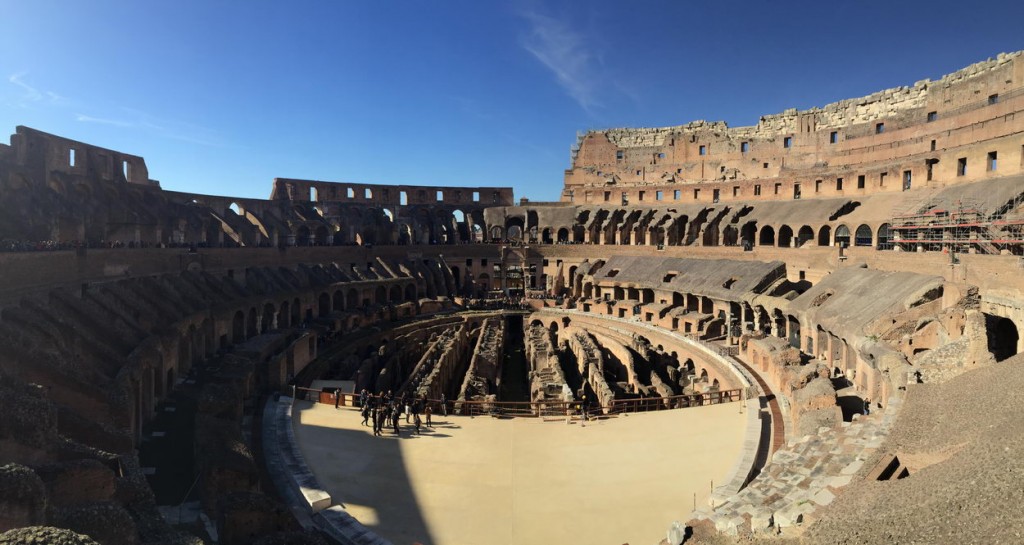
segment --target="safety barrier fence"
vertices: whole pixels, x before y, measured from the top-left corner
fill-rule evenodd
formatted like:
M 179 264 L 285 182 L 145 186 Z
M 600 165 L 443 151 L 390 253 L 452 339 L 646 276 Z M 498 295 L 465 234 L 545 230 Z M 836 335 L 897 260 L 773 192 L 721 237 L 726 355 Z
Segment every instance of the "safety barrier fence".
M 608 405 L 588 404 L 585 409 L 587 416 L 615 415 L 619 414 L 677 409 L 742 401 L 743 389 L 730 389 L 666 397 L 654 396 L 614 400 Z M 558 417 L 583 414 L 584 408 L 581 401 L 546 401 L 524 402 L 460 400 L 447 400 L 447 413 L 468 416 L 543 417 Z M 296 398 L 326 404 L 336 404 L 340 407 L 359 407 L 359 395 L 339 392 L 336 399 L 334 391 L 303 388 L 296 388 Z M 426 401 L 434 414 L 441 414 L 445 412 L 439 399 L 430 399 Z

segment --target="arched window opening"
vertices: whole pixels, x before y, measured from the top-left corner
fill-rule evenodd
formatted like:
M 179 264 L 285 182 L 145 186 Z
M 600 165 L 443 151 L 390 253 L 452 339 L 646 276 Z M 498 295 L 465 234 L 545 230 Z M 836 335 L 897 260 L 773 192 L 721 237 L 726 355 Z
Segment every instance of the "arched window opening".
M 842 247 L 848 247 L 850 243 L 850 233 L 849 228 L 845 225 L 840 224 L 836 229 L 835 234 L 835 244 Z
M 862 224 L 857 229 L 855 233 L 855 245 L 861 247 L 868 247 L 872 246 L 872 230 L 868 225 Z

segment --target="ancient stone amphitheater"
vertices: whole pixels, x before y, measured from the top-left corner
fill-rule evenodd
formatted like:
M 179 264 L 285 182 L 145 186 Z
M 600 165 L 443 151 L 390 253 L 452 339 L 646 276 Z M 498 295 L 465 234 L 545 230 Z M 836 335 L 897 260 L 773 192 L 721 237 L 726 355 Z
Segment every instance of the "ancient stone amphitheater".
M 455 418 L 486 415 L 581 422 L 581 411 L 596 419 L 643 419 L 638 412 L 699 411 L 724 402 L 744 407 L 743 445 L 726 477 L 696 505 L 673 506 L 685 528 L 651 527 L 651 543 L 762 541 L 812 543 L 1021 543 L 1024 497 L 1024 373 L 1020 367 L 1024 316 L 1024 55 L 1013 52 L 945 76 L 813 109 L 764 116 L 752 127 L 700 121 L 670 128 L 593 130 L 578 137 L 559 202 L 514 201 L 512 188 L 389 186 L 276 178 L 267 201 L 176 192 L 151 179 L 143 158 L 21 127 L 0 150 L 0 501 L 0 543 L 382 543 L 387 540 L 349 514 L 345 501 L 324 491 L 296 443 L 291 411 L 300 403 L 335 402 L 350 408 L 359 389 L 447 399 Z

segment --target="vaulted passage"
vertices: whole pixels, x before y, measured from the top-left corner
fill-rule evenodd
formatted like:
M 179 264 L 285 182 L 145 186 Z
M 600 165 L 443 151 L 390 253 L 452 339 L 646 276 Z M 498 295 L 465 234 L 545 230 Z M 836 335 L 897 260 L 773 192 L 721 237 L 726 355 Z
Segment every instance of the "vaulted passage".
M 997 362 L 1002 361 L 1017 354 L 1018 350 L 1019 334 L 1016 326 L 1013 321 L 1007 318 L 986 314 L 985 315 L 988 349 L 993 355 Z

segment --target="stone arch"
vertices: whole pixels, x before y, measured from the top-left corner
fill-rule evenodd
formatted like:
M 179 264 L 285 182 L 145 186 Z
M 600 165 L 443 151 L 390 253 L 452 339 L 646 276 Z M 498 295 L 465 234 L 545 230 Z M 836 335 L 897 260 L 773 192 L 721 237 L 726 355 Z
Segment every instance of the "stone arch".
M 746 223 L 741 227 L 740 234 L 740 238 L 741 242 L 745 248 L 751 248 L 754 246 L 757 239 L 757 226 L 756 221 L 751 221 Z
M 285 328 L 290 327 L 291 323 L 290 318 L 290 304 L 287 300 L 281 303 L 280 308 L 278 314 L 278 324 L 279 328 Z
M 569 242 L 569 236 L 570 234 L 568 228 L 563 227 L 558 229 L 556 237 L 557 242 L 561 243 L 565 243 Z
M 416 288 L 414 284 L 408 284 L 405 288 L 405 300 L 413 303 L 416 299 Z
M 831 246 L 831 228 L 828 224 L 821 227 L 821 228 L 818 234 L 818 241 L 817 239 L 818 246 Z
M 402 290 L 400 286 L 394 284 L 389 291 L 389 299 L 391 303 L 400 303 L 402 300 Z
M 340 288 L 333 293 L 332 302 L 332 309 L 336 312 L 340 311 L 345 309 L 345 301 L 343 292 Z
M 759 236 L 759 240 L 758 244 L 761 246 L 775 246 L 775 230 L 770 226 L 765 226 L 760 229 Z
M 791 227 L 787 225 L 782 225 L 778 232 L 778 238 L 777 242 L 779 247 L 791 247 L 793 238 L 793 231 Z
M 503 240 L 504 231 L 501 226 L 493 226 L 490 230 L 490 239 L 493 241 L 499 241 Z
M 296 246 L 309 246 L 311 243 L 311 233 L 309 227 L 305 225 L 299 227 L 296 233 Z
M 739 232 L 735 226 L 729 225 L 723 231 L 723 238 L 722 242 L 723 246 L 737 246 L 739 237 Z
M 350 288 L 346 294 L 346 309 L 350 310 L 357 308 L 360 302 L 358 293 L 355 288 Z
M 877 233 L 877 248 L 880 250 L 891 250 L 894 246 L 893 237 L 890 223 L 884 223 L 879 226 Z
M 505 235 L 508 240 L 522 240 L 525 234 L 524 231 L 523 218 L 519 217 L 513 217 L 511 218 L 507 218 L 505 226 Z
M 376 304 L 383 305 L 387 303 L 387 292 L 384 286 L 378 286 L 375 290 L 375 300 Z
M 167 369 L 165 376 L 165 386 L 164 390 L 166 395 L 169 395 L 172 391 L 174 387 L 175 383 L 175 368 L 171 367 Z
M 702 245 L 709 247 L 718 246 L 720 233 L 716 224 L 708 224 L 705 229 L 702 238 Z
M 552 230 L 550 227 L 546 227 L 542 230 L 541 237 L 541 242 L 544 244 L 553 244 L 554 241 L 552 235 Z
M 645 304 L 654 302 L 654 293 L 653 289 L 649 288 L 644 288 L 640 290 L 640 301 Z
M 528 210 L 526 216 L 526 223 L 523 230 L 528 233 L 528 237 L 529 242 L 536 242 L 538 234 L 539 222 L 538 214 L 536 210 Z
M 834 240 L 835 244 L 844 247 L 848 247 L 850 244 L 850 232 L 848 227 L 844 224 L 840 224 L 840 225 L 836 227 Z
M 256 308 L 252 307 L 248 312 L 248 317 L 246 331 L 246 337 L 249 338 L 256 336 L 258 333 L 258 314 Z
M 318 297 L 318 316 L 322 318 L 327 317 L 331 311 L 331 297 L 325 292 L 321 292 Z
M 457 235 L 457 241 L 462 242 L 467 242 L 471 241 L 470 217 L 465 214 L 462 210 L 457 209 L 452 212 L 452 216 L 454 221 L 454 225 Z
M 320 246 L 329 245 L 332 238 L 326 225 L 319 225 L 315 231 L 315 239 L 314 244 Z
M 872 229 L 867 224 L 862 224 L 855 230 L 855 246 L 864 247 L 869 247 L 873 245 Z
M 997 362 L 1003 361 L 1017 354 L 1019 346 L 1019 331 L 1015 323 L 1009 318 L 988 314 L 984 314 L 987 338 L 987 344 L 988 350 L 993 356 Z
M 415 243 L 413 235 L 412 227 L 407 223 L 402 222 L 398 227 L 398 243 L 404 245 L 414 244 Z
M 813 228 L 807 225 L 804 225 L 799 229 L 797 237 L 797 247 L 801 247 L 809 243 L 813 243 L 815 236 Z
M 454 218 L 450 212 L 439 212 L 437 214 L 438 219 L 435 232 L 436 237 L 431 243 L 444 244 L 451 244 L 456 242 L 457 238 Z
M 262 333 L 266 333 L 272 329 L 274 329 L 274 306 L 270 303 L 266 303 L 263 308 L 263 310 L 260 331 Z
M 245 326 L 245 319 L 243 311 L 239 310 L 234 315 L 232 321 L 232 342 L 236 344 L 241 342 L 244 340 Z
M 301 311 L 302 313 L 301 303 L 299 298 L 294 298 L 291 308 L 291 322 L 293 326 L 298 325 L 301 321 Z

